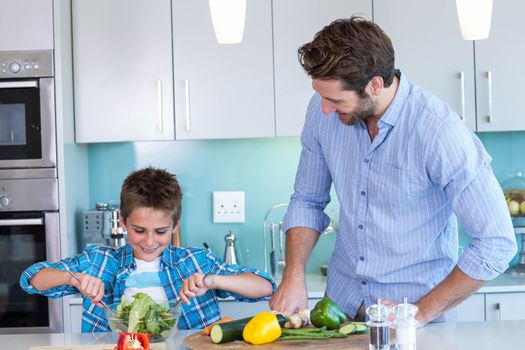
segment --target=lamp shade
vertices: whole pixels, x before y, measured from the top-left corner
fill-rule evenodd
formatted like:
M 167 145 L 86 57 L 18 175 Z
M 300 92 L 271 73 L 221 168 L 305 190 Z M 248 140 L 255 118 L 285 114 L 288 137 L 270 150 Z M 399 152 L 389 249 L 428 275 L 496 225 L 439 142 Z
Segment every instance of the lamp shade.
M 246 8 L 246 0 L 209 0 L 209 4 L 212 21 L 217 41 L 221 44 L 231 44 L 240 43 L 242 40 L 245 26 Z
M 464 40 L 479 40 L 488 38 L 490 31 L 493 2 L 492 0 L 456 0 L 456 5 L 462 36 Z

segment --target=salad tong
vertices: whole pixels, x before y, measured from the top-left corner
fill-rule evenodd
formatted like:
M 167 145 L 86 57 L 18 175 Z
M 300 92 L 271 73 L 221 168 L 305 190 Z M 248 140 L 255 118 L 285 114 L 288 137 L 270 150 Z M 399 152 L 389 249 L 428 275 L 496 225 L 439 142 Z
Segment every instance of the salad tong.
M 98 302 L 100 302 L 100 304 L 110 312 L 112 316 L 116 316 L 114 314 L 114 311 L 110 308 L 108 306 L 102 299 Z M 77 275 L 76 274 L 70 270 L 67 270 L 72 277 L 80 283 L 81 282 Z

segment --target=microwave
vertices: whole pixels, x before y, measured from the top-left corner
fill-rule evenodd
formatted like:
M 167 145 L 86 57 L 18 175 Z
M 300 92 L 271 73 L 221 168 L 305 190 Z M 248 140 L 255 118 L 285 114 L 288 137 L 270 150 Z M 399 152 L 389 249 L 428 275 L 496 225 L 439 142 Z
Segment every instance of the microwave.
M 53 50 L 40 50 L 38 51 L 8 51 L 0 52 L 0 169 L 13 168 L 47 168 L 56 166 L 56 137 L 53 65 Z

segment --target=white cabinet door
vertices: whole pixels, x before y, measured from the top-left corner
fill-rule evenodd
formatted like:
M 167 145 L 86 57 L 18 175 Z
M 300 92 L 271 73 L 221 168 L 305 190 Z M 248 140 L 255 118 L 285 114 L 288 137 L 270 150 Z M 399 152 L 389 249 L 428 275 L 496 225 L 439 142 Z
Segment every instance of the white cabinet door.
M 525 320 L 525 293 L 495 293 L 491 294 L 486 294 L 485 298 L 486 302 L 485 304 L 486 318 L 487 321 L 504 320 Z
M 273 1 L 274 42 L 275 84 L 276 136 L 295 136 L 300 135 L 304 122 L 305 114 L 308 103 L 314 92 L 311 85 L 311 81 L 298 62 L 297 49 L 302 45 L 312 40 L 315 34 L 332 21 L 339 18 L 348 17 L 354 14 L 358 14 L 368 19 L 372 18 L 372 0 L 311 0 L 306 3 L 300 0 Z
M 217 44 L 212 25 L 208 2 L 203 0 L 173 0 L 173 51 L 175 92 L 176 139 L 212 139 L 262 137 L 275 136 L 273 82 L 271 0 L 248 1 L 244 36 L 241 44 Z
M 484 294 L 474 294 L 455 307 L 455 319 L 450 319 L 450 321 L 465 322 L 470 322 L 485 321 L 485 298 Z M 445 317 L 448 322 L 449 320 L 445 315 Z
M 23 50 L 32 50 L 53 49 L 53 0 L 2 0 L 0 3 L 0 51 Z
M 471 130 L 476 130 L 475 99 L 474 64 L 473 43 L 462 39 L 458 22 L 455 1 L 448 1 L 434 0 L 430 1 L 410 0 L 374 0 L 374 20 L 392 40 L 396 56 L 396 66 L 404 73 L 410 81 L 427 89 L 450 105 L 452 109 L 462 117 Z
M 265 311 L 269 311 L 270 309 L 268 302 L 268 300 L 265 300 L 252 303 L 244 302 L 239 302 L 231 300 L 221 300 L 219 303 L 222 317 L 231 317 L 235 319 L 243 318 L 252 316 L 260 312 Z M 308 309 L 312 310 L 315 305 L 320 299 L 308 299 Z
M 72 5 L 74 70 L 75 126 L 76 142 L 140 141 L 145 140 L 174 140 L 172 57 L 170 0 L 143 1 L 139 0 L 74 0 Z
M 512 0 L 498 0 L 493 3 L 493 13 L 491 30 L 489 38 L 475 42 L 476 60 L 476 73 L 478 120 L 478 131 L 510 131 L 525 130 L 525 121 L 522 102 L 524 93 L 522 79 L 525 75 L 525 66 L 522 61 L 525 54 L 525 41 L 522 36 L 525 31 L 525 23 L 522 18 L 525 10 L 525 2 Z

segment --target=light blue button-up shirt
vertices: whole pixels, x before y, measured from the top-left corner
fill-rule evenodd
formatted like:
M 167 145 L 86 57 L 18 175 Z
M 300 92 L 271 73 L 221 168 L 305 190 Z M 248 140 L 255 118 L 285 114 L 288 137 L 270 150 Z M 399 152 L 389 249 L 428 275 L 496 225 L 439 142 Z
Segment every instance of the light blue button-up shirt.
M 290 205 L 284 220 L 284 229 L 301 226 L 321 232 L 328 226 L 329 218 L 323 211 L 330 199 L 329 191 L 333 182 L 340 205 L 339 230 L 328 271 L 327 293 L 353 317 L 363 301 L 368 306 L 375 303 L 378 297 L 398 302 L 407 297 L 410 302 L 416 302 L 447 276 L 456 264 L 465 273 L 474 279 L 489 280 L 505 270 L 517 249 L 512 224 L 502 191 L 491 169 L 491 160 L 480 141 L 448 106 L 423 89 L 410 83 L 401 75 L 398 89 L 394 99 L 378 123 L 379 132 L 372 142 L 364 123 L 348 126 L 341 123 L 336 113 L 326 115 L 321 112 L 321 96 L 315 94 L 309 104 L 301 140 L 303 148 Z M 458 262 L 458 221 L 472 239 Z

